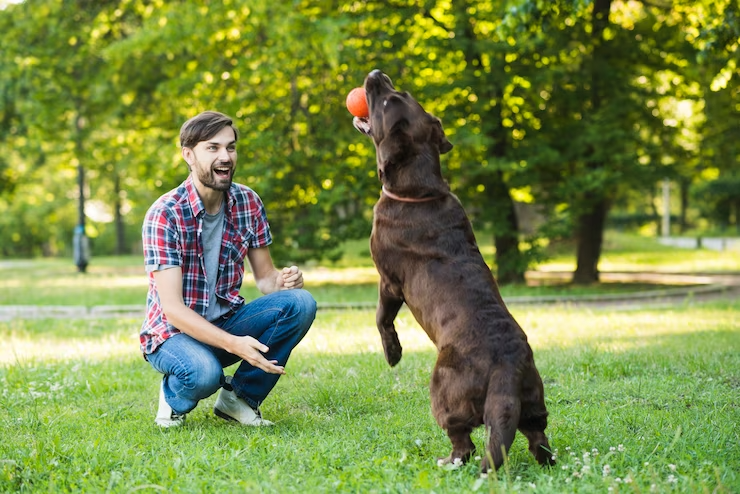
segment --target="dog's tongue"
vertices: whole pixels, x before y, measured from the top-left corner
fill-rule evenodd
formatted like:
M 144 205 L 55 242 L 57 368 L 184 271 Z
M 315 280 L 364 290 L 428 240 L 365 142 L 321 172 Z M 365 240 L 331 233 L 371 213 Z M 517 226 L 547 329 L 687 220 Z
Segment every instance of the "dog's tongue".
M 358 117 L 353 117 L 353 124 L 356 129 L 366 135 L 371 136 L 371 130 L 370 123 L 368 118 Z

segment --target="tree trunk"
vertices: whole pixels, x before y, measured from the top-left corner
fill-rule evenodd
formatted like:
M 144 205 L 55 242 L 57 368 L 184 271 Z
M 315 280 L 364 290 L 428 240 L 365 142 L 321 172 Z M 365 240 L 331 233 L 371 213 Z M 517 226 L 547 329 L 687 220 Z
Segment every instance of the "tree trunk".
M 599 281 L 598 265 L 603 245 L 603 235 L 608 207 L 605 198 L 593 204 L 593 206 L 578 217 L 577 236 L 577 265 L 572 281 L 576 284 L 591 284 Z
M 115 220 L 116 242 L 115 251 L 116 255 L 122 255 L 126 253 L 125 228 L 122 211 L 120 177 L 118 173 L 114 173 L 114 202 Z
M 499 284 L 520 283 L 525 283 L 525 267 L 519 247 L 519 240 L 518 236 L 519 228 L 514 203 L 501 170 L 491 184 L 491 200 L 494 212 L 492 216 L 494 227 L 495 262 L 498 268 L 496 277 Z
M 491 217 L 494 227 L 493 237 L 496 251 L 494 261 L 498 268 L 496 278 L 499 284 L 523 283 L 525 279 L 526 263 L 519 248 L 519 227 L 513 200 L 503 173 L 499 170 L 491 175 L 486 175 L 483 179 L 487 192 L 486 211 L 492 211 Z M 498 102 L 491 110 L 491 123 L 496 122 L 487 133 L 493 143 L 489 151 L 492 162 L 507 158 L 508 138 L 500 112 L 503 107 L 502 89 L 497 85 L 491 85 L 481 100 L 490 100 Z M 474 22 L 470 15 L 468 1 L 454 2 L 457 17 L 456 38 L 462 44 L 468 67 L 474 70 L 482 66 L 480 53 L 476 44 L 476 36 L 472 23 Z
M 578 284 L 588 284 L 599 281 L 598 263 L 601 253 L 603 241 L 603 234 L 608 206 L 606 195 L 596 192 L 592 194 L 587 193 L 582 204 L 583 209 L 576 219 L 577 265 L 572 282 Z M 593 47 L 591 63 L 591 76 L 590 101 L 591 111 L 598 112 L 602 106 L 603 98 L 606 94 L 603 70 L 598 66 L 607 60 L 603 44 L 603 32 L 609 24 L 609 16 L 612 0 L 595 0 L 592 15 L 592 37 Z M 590 162 L 587 167 L 591 170 L 598 170 L 606 165 L 601 162 Z

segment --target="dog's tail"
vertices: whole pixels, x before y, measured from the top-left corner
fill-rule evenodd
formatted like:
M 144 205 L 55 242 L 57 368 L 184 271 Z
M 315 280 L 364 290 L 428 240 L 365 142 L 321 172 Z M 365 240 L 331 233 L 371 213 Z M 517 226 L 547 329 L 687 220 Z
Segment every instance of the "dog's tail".
M 513 377 L 519 375 L 514 368 L 499 368 L 490 376 L 484 409 L 483 420 L 487 433 L 487 446 L 486 457 L 482 462 L 482 469 L 485 473 L 492 467 L 497 469 L 502 465 L 515 437 L 521 413 L 521 403 L 518 390 L 519 384 Z

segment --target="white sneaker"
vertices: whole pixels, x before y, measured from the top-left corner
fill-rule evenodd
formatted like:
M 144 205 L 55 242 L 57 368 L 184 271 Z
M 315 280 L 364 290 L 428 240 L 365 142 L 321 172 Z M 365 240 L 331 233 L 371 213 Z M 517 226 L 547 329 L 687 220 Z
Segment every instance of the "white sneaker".
M 173 411 L 165 399 L 163 389 L 163 380 L 160 385 L 159 402 L 158 411 L 154 422 L 161 427 L 166 428 L 179 426 L 183 424 L 187 414 L 179 414 Z
M 216 416 L 227 420 L 236 421 L 248 426 L 273 426 L 273 422 L 262 418 L 261 413 L 258 409 L 254 409 L 245 401 L 237 396 L 231 387 L 231 376 L 227 376 L 225 385 L 220 391 L 216 402 L 214 406 L 214 412 Z

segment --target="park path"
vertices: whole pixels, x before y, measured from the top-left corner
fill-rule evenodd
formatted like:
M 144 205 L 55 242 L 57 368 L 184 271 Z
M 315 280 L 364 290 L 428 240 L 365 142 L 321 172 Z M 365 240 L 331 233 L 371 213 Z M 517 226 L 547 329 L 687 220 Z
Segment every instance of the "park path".
M 601 274 L 602 281 L 620 282 L 638 282 L 664 284 L 671 287 L 635 292 L 608 294 L 569 296 L 513 296 L 505 298 L 506 304 L 512 308 L 531 306 L 566 306 L 576 308 L 632 310 L 646 308 L 658 308 L 682 305 L 690 305 L 719 300 L 736 300 L 740 295 L 740 273 L 694 273 L 690 274 L 682 273 L 606 272 Z M 10 305 L 0 305 L 0 322 L 15 319 L 95 319 L 118 318 L 144 318 L 145 305 L 68 306 Z M 359 302 L 357 303 L 318 303 L 319 310 L 375 309 L 376 302 Z M 527 279 L 568 280 L 573 274 L 569 272 L 530 272 Z

